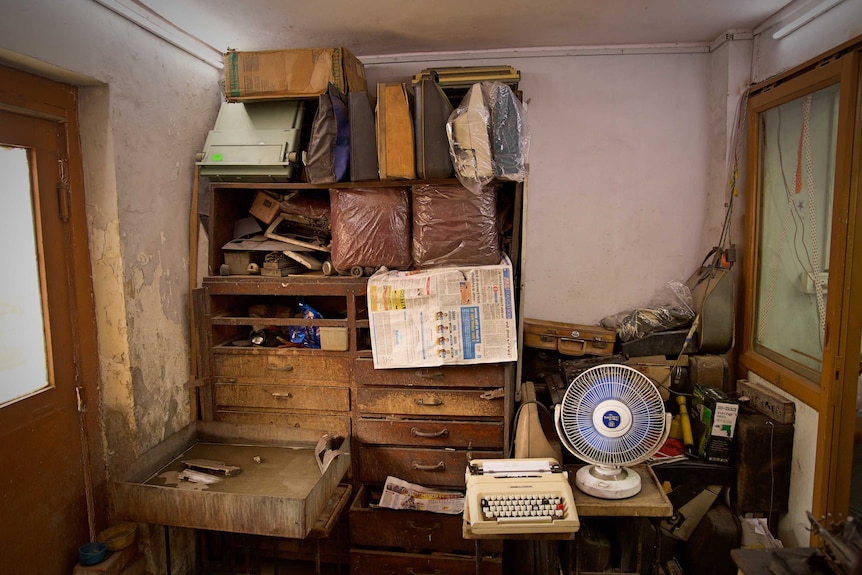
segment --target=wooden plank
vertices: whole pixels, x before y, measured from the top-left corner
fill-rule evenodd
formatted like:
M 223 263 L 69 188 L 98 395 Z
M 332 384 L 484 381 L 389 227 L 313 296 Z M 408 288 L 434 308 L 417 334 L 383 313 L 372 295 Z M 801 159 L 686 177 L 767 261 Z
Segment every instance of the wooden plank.
M 373 365 L 373 361 L 364 359 L 355 361 L 355 375 L 357 383 L 363 385 L 382 385 L 452 387 L 495 388 L 504 386 L 504 374 L 505 366 L 501 364 L 490 364 L 466 366 L 447 366 L 435 368 L 401 368 L 376 370 Z
M 438 388 L 416 389 L 382 388 L 358 388 L 356 395 L 355 408 L 363 414 L 395 414 L 419 416 L 474 417 L 502 417 L 504 413 L 504 398 L 484 399 L 482 391 L 472 390 L 449 391 Z
M 614 500 L 598 498 L 584 493 L 575 485 L 575 474 L 582 465 L 568 465 L 564 468 L 568 473 L 579 517 L 597 516 L 602 517 L 670 517 L 673 513 L 673 507 L 663 490 L 651 467 L 644 464 L 639 464 L 628 468 L 640 475 L 642 488 L 638 494 L 626 499 Z
M 218 409 L 227 407 L 271 409 L 282 409 L 350 412 L 350 389 L 330 387 L 323 390 L 313 385 L 288 385 L 272 384 L 268 385 L 252 384 L 228 384 L 216 383 L 215 388 L 216 405 Z
M 412 483 L 428 486 L 438 486 L 465 489 L 465 472 L 470 459 L 495 459 L 502 458 L 502 451 L 474 451 L 447 449 L 435 449 L 363 446 L 359 454 L 360 478 L 362 482 L 372 484 L 382 484 L 391 475 Z
M 416 446 L 439 446 L 469 448 L 484 448 L 503 449 L 503 421 L 481 422 L 450 421 L 427 419 L 396 419 L 388 418 L 359 418 L 354 423 L 354 437 L 364 444 L 386 444 Z

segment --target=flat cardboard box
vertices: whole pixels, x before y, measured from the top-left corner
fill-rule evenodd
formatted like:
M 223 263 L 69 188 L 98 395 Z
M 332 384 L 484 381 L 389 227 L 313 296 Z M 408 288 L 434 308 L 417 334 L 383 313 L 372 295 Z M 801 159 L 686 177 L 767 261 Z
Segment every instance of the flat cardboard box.
M 321 473 L 314 449 L 325 431 L 276 426 L 196 421 L 144 454 L 132 464 L 121 479 L 112 481 L 109 490 L 114 518 L 125 521 L 291 538 L 306 538 L 350 466 L 350 453 L 338 454 Z M 219 461 L 241 468 L 241 472 L 211 485 L 194 484 L 176 480 L 176 473 L 184 468 L 182 460 L 187 458 Z M 351 441 L 347 437 L 343 444 L 345 450 Z
M 320 343 L 321 349 L 325 350 L 340 351 L 347 351 L 348 347 L 348 329 L 345 327 L 324 327 L 319 327 Z
M 268 100 L 312 98 L 325 93 L 330 82 L 344 93 L 367 90 L 364 66 L 347 48 L 318 48 L 243 52 L 232 50 L 224 55 L 225 68 L 225 99 L 230 102 L 242 102 Z

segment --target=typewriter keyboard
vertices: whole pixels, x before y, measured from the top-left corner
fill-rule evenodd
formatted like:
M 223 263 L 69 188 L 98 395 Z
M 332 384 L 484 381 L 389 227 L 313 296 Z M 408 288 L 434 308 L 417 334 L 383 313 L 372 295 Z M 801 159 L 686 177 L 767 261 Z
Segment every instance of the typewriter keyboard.
M 482 498 L 481 505 L 484 520 L 496 521 L 501 523 L 514 522 L 548 522 L 567 517 L 567 510 L 561 495 L 547 494 L 488 495 Z

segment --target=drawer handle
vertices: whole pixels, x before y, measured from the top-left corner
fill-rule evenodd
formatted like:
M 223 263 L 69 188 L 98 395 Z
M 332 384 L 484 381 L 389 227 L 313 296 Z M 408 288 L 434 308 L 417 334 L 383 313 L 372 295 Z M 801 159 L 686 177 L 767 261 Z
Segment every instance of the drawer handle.
M 277 371 L 282 371 L 289 372 L 293 370 L 293 366 L 289 365 L 283 366 L 278 366 L 274 364 L 268 364 L 267 367 L 268 370 Z
M 430 371 L 421 369 L 416 371 L 416 376 L 420 378 L 429 379 L 434 379 L 443 378 L 445 374 L 441 371 L 438 370 L 434 371 Z
M 435 569 L 428 571 L 416 571 L 412 566 L 406 569 L 406 575 L 440 575 L 441 573 L 440 569 Z
M 410 430 L 411 436 L 416 437 L 427 438 L 431 438 L 448 437 L 448 429 L 444 428 L 439 431 L 435 432 L 429 432 L 421 431 L 415 427 Z
M 408 521 L 408 526 L 413 529 L 417 530 L 421 530 L 432 531 L 440 528 L 441 524 L 438 522 L 432 523 L 426 526 L 424 525 L 417 525 L 417 523 L 413 521 Z
M 293 398 L 292 393 L 288 392 L 272 392 L 272 396 L 277 399 L 288 399 Z
M 445 462 L 441 461 L 434 465 L 430 465 L 420 464 L 414 461 L 412 464 L 412 470 L 429 471 L 441 471 L 445 470 Z
M 443 401 L 437 398 L 429 400 L 426 400 L 422 398 L 415 399 L 416 404 L 420 406 L 429 406 L 434 407 L 443 405 Z

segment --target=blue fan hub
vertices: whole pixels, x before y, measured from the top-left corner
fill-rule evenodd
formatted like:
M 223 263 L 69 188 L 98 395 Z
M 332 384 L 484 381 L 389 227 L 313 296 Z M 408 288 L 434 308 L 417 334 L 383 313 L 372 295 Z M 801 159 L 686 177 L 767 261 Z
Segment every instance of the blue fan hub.
M 603 415 L 602 420 L 606 427 L 611 428 L 615 428 L 619 426 L 621 422 L 620 414 L 616 411 L 611 409 L 606 411 Z

